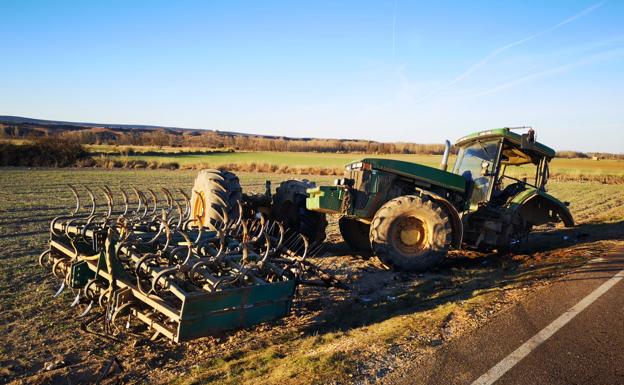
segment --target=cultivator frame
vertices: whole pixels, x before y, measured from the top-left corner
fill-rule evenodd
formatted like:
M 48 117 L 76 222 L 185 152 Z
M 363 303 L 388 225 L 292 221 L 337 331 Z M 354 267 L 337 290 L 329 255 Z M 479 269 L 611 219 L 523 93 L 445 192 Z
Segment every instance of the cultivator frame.
M 225 330 L 249 326 L 282 317 L 289 313 L 298 283 L 339 285 L 334 277 L 314 267 L 306 258 L 319 251 L 322 245 L 310 245 L 305 236 L 286 230 L 281 223 L 269 220 L 260 212 L 243 215 L 243 206 L 240 201 L 236 218 L 228 218 L 227 212 L 221 212 L 222 222 L 206 227 L 193 218 L 188 194 L 179 189 L 177 195 L 164 188 L 159 193 L 147 188 L 147 194 L 133 187 L 136 207 L 133 211 L 127 192 L 121 189 L 122 206 L 117 208 L 112 190 L 107 187 L 99 187 L 106 200 L 105 212 L 97 213 L 96 195 L 90 187 L 83 186 L 90 199 L 89 213 L 80 215 L 81 202 L 77 188 L 69 186 L 77 202 L 71 215 L 56 217 L 51 221 L 49 248 L 40 255 L 39 263 L 49 268 L 63 282 L 55 297 L 68 287 L 76 294 L 71 307 L 82 306 L 81 317 L 86 316 L 97 305 L 103 309 L 104 332 L 113 335 L 142 324 L 156 337 L 162 335 L 175 342 L 180 342 Z M 315 273 L 320 279 L 313 281 L 303 277 Z M 165 197 L 165 204 L 159 202 L 158 195 Z

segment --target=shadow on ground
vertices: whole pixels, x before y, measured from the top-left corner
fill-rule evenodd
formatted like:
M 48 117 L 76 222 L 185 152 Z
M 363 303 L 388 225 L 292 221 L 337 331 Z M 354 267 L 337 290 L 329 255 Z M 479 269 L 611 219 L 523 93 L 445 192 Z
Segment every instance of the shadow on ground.
M 450 302 L 462 301 L 474 297 L 477 291 L 520 285 L 561 275 L 561 269 L 572 268 L 582 265 L 589 259 L 597 256 L 583 246 L 599 241 L 624 240 L 624 221 L 612 223 L 591 223 L 569 228 L 543 230 L 532 234 L 526 242 L 511 253 L 481 253 L 469 250 L 451 253 L 444 264 L 430 272 L 422 274 L 386 271 L 381 266 L 371 275 L 363 274 L 352 277 L 349 283 L 354 290 L 349 295 L 333 297 L 330 302 L 317 299 L 302 303 L 304 309 L 314 310 L 321 309 L 320 313 L 305 329 L 306 333 L 321 333 L 347 330 L 380 322 L 396 316 L 428 310 Z M 349 253 L 349 247 L 343 243 L 337 243 L 327 250 L 328 256 L 342 256 Z M 378 282 L 372 288 L 361 284 L 365 280 Z M 394 285 L 399 292 L 385 289 Z M 403 285 L 399 283 L 417 283 L 414 285 Z M 612 270 L 602 267 L 605 273 Z

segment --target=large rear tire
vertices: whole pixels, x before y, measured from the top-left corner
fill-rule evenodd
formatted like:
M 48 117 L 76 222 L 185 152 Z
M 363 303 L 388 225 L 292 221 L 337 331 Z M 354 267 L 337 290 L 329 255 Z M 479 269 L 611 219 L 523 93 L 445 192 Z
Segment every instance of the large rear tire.
M 339 218 L 339 226 L 340 232 L 345 242 L 353 249 L 357 251 L 362 251 L 370 253 L 371 247 L 369 237 L 370 229 L 370 225 L 356 220 L 344 217 Z
M 319 243 L 325 240 L 327 223 L 325 214 L 308 210 L 306 207 L 307 189 L 315 187 L 314 183 L 307 180 L 288 180 L 281 183 L 275 191 L 271 208 L 271 218 L 278 221 L 282 222 L 286 228 L 305 235 L 311 243 Z
M 227 171 L 208 169 L 199 172 L 194 184 L 191 199 L 191 218 L 195 220 L 195 225 L 199 225 L 214 230 L 218 228 L 226 221 L 230 222 L 237 220 L 240 214 L 239 202 L 242 198 L 242 191 L 239 179 L 234 173 Z
M 449 218 L 444 208 L 426 196 L 409 195 L 398 197 L 387 202 L 376 212 L 370 227 L 370 238 L 372 249 L 383 263 L 398 270 L 413 271 L 426 271 L 436 266 L 444 260 L 452 241 L 452 230 Z

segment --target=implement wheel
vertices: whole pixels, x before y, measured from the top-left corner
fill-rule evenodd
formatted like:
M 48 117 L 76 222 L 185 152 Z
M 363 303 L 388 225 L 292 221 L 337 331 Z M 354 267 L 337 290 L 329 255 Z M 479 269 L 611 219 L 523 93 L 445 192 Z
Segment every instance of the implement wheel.
M 369 237 L 370 229 L 370 225 L 356 220 L 343 217 L 339 218 L 339 226 L 340 232 L 345 242 L 355 251 L 361 251 L 369 253 L 371 251 L 371 247 Z
M 242 198 L 242 191 L 238 177 L 233 172 L 209 169 L 200 171 L 195 181 L 192 192 L 191 203 L 191 218 L 196 219 L 196 225 L 201 225 L 213 230 L 219 227 L 226 219 L 230 222 L 238 219 L 240 213 L 239 202 Z
M 444 208 L 426 196 L 409 195 L 396 198 L 385 203 L 376 213 L 370 227 L 370 240 L 373 251 L 380 259 L 385 264 L 399 270 L 412 271 L 424 271 L 434 267 L 443 261 L 451 244 L 452 232 L 450 221 Z
M 308 210 L 306 207 L 307 189 L 315 187 L 314 183 L 307 180 L 288 180 L 281 183 L 276 190 L 273 199 L 270 217 L 283 223 L 287 229 L 305 235 L 311 243 L 321 243 L 325 239 L 327 223 L 325 214 Z

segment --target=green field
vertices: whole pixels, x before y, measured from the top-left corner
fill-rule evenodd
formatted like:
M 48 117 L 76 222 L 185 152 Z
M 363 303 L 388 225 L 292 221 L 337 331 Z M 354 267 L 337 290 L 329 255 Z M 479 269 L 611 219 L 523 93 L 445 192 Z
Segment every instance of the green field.
M 195 155 L 177 155 L 167 154 L 146 156 L 148 155 L 134 155 L 128 157 L 150 161 L 166 162 L 175 161 L 182 165 L 193 164 L 199 164 L 222 165 L 233 163 L 250 163 L 282 165 L 306 167 L 334 167 L 339 168 L 352 161 L 367 157 L 381 157 L 422 163 L 429 165 L 436 165 L 440 161 L 440 156 L 416 155 L 391 154 L 385 155 L 349 154 L 321 153 L 275 152 L 235 152 L 231 153 L 222 153 Z M 123 156 L 118 156 L 117 159 L 123 159 Z
M 368 157 L 375 157 L 393 159 L 419 163 L 434 167 L 439 165 L 442 156 L 435 155 L 387 154 L 382 155 L 374 154 L 346 154 L 324 153 L 273 152 L 235 152 L 233 153 L 222 153 L 195 155 L 174 154 L 150 155 L 114 156 L 118 160 L 137 159 L 160 162 L 176 162 L 182 166 L 189 165 L 201 165 L 216 167 L 231 164 L 268 164 L 280 166 L 309 167 L 342 168 L 346 163 Z M 551 174 L 578 175 L 609 175 L 624 176 L 624 160 L 604 160 L 596 161 L 589 159 L 556 159 L 551 162 Z M 530 170 L 525 165 L 521 170 Z M 455 159 L 451 158 L 451 165 Z

